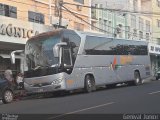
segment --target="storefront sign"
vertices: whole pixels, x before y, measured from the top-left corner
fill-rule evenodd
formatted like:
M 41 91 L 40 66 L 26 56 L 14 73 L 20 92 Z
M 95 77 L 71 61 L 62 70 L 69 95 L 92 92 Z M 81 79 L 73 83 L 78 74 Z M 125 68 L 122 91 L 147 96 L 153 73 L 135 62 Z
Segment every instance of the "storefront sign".
M 149 44 L 149 53 L 158 54 L 160 54 L 160 45 L 154 44 Z
M 40 24 L 32 22 L 21 20 L 16 19 L 8 17 L 2 16 L 0 16 L 0 42 L 3 41 L 1 42 L 15 43 L 22 44 L 26 44 L 27 40 L 33 36 L 37 35 L 37 34 L 49 31 L 52 31 L 53 29 L 53 27 L 48 25 Z
M 6 35 L 11 37 L 24 38 L 29 38 L 35 35 L 39 34 L 39 32 L 37 31 L 32 30 L 30 29 L 31 30 L 23 28 L 14 26 L 11 24 L 0 24 L 0 34 L 2 35 Z

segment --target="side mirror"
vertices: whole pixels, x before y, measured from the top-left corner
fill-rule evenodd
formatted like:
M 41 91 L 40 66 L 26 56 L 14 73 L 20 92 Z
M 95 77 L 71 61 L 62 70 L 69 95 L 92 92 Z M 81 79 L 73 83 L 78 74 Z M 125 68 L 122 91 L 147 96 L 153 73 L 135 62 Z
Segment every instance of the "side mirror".
M 11 63 L 14 64 L 15 64 L 15 51 L 11 52 Z
M 62 46 L 66 46 L 68 44 L 65 42 L 60 42 L 62 43 L 57 43 L 53 48 L 53 53 L 55 57 L 59 57 L 59 53 L 61 45 Z
M 15 64 L 15 53 L 23 53 L 25 51 L 23 50 L 15 50 L 17 51 L 12 51 L 11 54 L 11 63 L 14 64 Z

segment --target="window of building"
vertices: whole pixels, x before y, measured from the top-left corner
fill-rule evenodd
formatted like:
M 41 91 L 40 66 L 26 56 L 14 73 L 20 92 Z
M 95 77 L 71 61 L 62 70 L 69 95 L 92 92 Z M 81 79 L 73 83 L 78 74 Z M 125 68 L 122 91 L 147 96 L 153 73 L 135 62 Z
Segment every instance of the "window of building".
M 143 23 L 143 19 L 141 18 L 139 18 L 139 30 L 142 31 L 143 31 L 143 26 L 144 28 Z
M 141 31 L 139 31 L 139 39 L 143 39 L 143 32 Z
M 91 10 L 91 15 L 92 19 L 97 19 L 97 15 L 96 10 L 97 9 L 93 8 Z
M 150 32 L 150 27 L 151 29 L 150 22 L 150 21 L 146 20 L 146 32 Z
M 158 39 L 156 40 L 158 45 L 160 44 L 160 38 L 156 38 Z
M 39 24 L 44 24 L 45 20 L 44 22 L 44 15 L 43 14 L 30 11 L 28 11 L 28 19 L 30 22 L 41 23 Z
M 106 34 L 108 29 L 107 24 L 107 20 L 104 20 L 104 28 Z
M 160 7 L 160 0 L 157 0 L 157 6 Z
M 80 2 L 78 3 L 84 4 L 84 0 L 74 0 L 76 2 Z
M 98 31 L 103 32 L 102 29 L 103 31 L 103 21 L 100 17 L 99 20 L 99 26 L 100 30 Z
M 131 39 L 131 37 L 130 26 L 125 26 L 126 31 L 125 29 L 125 31 L 127 35 L 127 39 Z
M 136 11 L 138 10 L 138 0 L 133 0 L 133 10 Z
M 157 27 L 159 27 L 160 29 L 160 20 L 158 18 L 157 20 Z
M 150 38 L 150 34 L 148 33 L 146 33 L 146 39 L 148 42 Z
M 136 17 L 137 16 L 133 15 L 131 17 L 131 24 L 132 28 L 136 28 Z
M 79 23 L 75 22 L 74 23 L 74 29 L 81 31 L 84 31 L 84 24 Z
M 108 31 L 110 36 L 112 36 L 113 32 L 112 34 L 112 22 L 110 21 L 108 21 Z
M 103 8 L 103 4 L 100 4 L 100 8 Z
M 3 4 L 0 3 L 0 15 L 7 16 L 8 17 L 17 18 L 17 8 L 15 7 Z
M 96 24 L 96 22 L 92 21 L 91 24 L 92 25 L 91 28 L 92 30 L 96 30 L 95 26 L 96 27 L 97 27 Z
M 137 30 L 135 29 L 133 29 L 133 38 L 137 38 Z
M 120 39 L 121 38 L 123 37 L 123 30 L 122 32 L 123 25 L 121 24 L 119 24 L 119 30 L 117 31 Z

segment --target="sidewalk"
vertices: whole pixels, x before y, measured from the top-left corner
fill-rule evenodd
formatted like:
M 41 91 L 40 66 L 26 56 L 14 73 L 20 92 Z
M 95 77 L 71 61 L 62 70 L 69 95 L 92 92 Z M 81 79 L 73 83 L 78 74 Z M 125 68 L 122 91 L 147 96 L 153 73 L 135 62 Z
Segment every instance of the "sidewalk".
M 143 81 L 144 83 L 154 81 L 156 81 L 156 78 L 154 76 L 150 76 L 152 77 L 149 77 L 145 79 L 143 79 Z

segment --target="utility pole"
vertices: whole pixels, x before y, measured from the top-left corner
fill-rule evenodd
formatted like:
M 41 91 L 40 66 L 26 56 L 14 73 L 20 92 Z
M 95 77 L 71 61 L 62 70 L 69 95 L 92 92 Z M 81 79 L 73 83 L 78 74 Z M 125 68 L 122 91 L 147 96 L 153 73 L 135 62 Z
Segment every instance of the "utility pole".
M 62 25 L 62 12 L 63 0 L 59 0 L 59 27 L 63 26 Z
M 49 0 L 49 15 L 50 25 L 52 25 L 52 5 L 50 4 L 52 4 L 51 1 L 52 0 Z
M 59 17 L 59 19 L 57 25 L 55 25 L 57 29 L 58 28 L 62 27 L 62 12 L 63 0 L 55 0 L 55 16 L 58 17 Z

